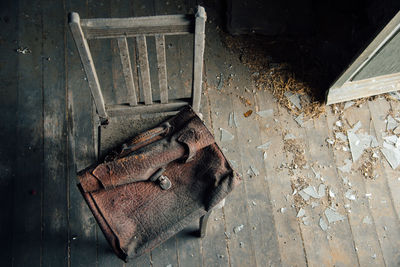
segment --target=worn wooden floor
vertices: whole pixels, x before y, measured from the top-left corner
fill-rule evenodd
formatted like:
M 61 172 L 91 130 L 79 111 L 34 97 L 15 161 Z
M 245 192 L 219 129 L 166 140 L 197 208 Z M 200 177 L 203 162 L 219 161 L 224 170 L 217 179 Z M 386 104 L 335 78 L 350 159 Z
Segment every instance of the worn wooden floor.
M 349 108 L 341 113 L 327 108 L 327 112 L 317 119 L 308 121 L 301 127 L 295 122 L 294 117 L 276 103 L 268 91 L 256 91 L 249 70 L 240 63 L 238 56 L 227 51 L 221 42 L 216 24 L 221 23 L 219 5 L 205 5 L 208 16 L 206 39 L 204 90 L 202 110 L 206 124 L 214 133 L 218 142 L 238 172 L 243 175 L 243 183 L 230 195 L 224 208 L 213 213 L 205 239 L 190 238 L 184 231 L 135 261 L 125 264 L 113 255 L 76 187 L 76 171 L 96 161 L 98 145 L 104 147 L 115 141 L 111 132 L 120 124 L 116 121 L 101 131 L 103 138 L 99 143 L 92 115 L 94 111 L 88 87 L 75 46 L 67 26 L 66 16 L 69 11 L 79 12 L 82 17 L 115 17 L 186 13 L 196 5 L 196 1 L 140 1 L 118 0 L 82 1 L 20 0 L 18 4 L 9 1 L 0 5 L 0 78 L 1 82 L 0 99 L 0 196 L 1 214 L 0 218 L 1 266 L 350 266 L 400 266 L 400 170 L 392 170 L 380 153 L 374 169 L 379 176 L 375 179 L 367 179 L 357 170 L 359 163 L 354 163 L 351 173 L 343 173 L 336 168 L 343 166 L 345 159 L 351 159 L 350 152 L 327 145 L 326 138 L 334 138 L 335 122 L 339 119 L 350 126 L 361 120 L 365 132 L 376 137 L 381 144 L 387 113 L 399 115 L 400 105 L 398 101 L 388 101 L 382 98 Z M 115 42 L 90 43 L 99 64 L 95 61 L 108 102 L 114 102 L 123 94 L 119 66 L 116 59 Z M 167 57 L 171 59 L 169 78 L 172 92 L 179 96 L 187 94 L 190 90 L 190 62 L 186 59 L 192 54 L 189 43 L 181 39 L 171 39 Z M 303 180 L 312 185 L 325 184 L 335 195 L 315 200 L 314 208 L 293 193 L 296 183 Z M 326 231 L 321 230 L 319 222 L 327 206 L 333 204 L 344 218 L 341 222 L 331 223 Z M 245 118 L 243 112 L 273 109 L 273 116 L 265 119 L 255 114 Z M 231 141 L 220 141 L 220 127 L 227 130 L 235 136 Z M 347 177 L 356 195 L 356 201 L 344 197 L 350 185 L 342 179 Z M 296 149 L 302 152 L 306 165 L 296 168 L 292 163 L 299 159 Z M 258 146 L 270 141 L 270 146 L 266 151 L 266 158 Z M 31 53 L 21 54 L 14 51 L 19 47 L 28 47 Z M 235 112 L 237 125 L 229 125 L 230 112 Z M 244 105 L 238 96 L 249 98 L 251 107 Z M 296 137 L 290 144 L 285 137 L 289 132 Z M 304 216 L 295 218 L 301 207 L 306 211 Z M 218 87 L 221 72 L 227 81 Z M 129 135 L 130 129 L 124 128 L 118 132 Z

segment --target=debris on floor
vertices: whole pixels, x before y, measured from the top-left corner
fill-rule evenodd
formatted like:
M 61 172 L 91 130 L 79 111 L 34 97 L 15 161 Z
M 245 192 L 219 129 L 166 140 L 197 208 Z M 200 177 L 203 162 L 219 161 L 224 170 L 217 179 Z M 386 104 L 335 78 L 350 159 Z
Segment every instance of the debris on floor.
M 270 146 L 271 145 L 271 141 L 269 141 L 257 147 L 257 149 L 267 150 Z
M 23 55 L 28 54 L 32 53 L 32 51 L 27 47 L 20 47 L 14 51 L 18 52 L 16 53 L 25 54 Z
M 236 36 L 235 37 L 226 35 L 223 40 L 228 49 L 240 55 L 239 59 L 243 64 L 249 68 L 252 77 L 258 90 L 270 90 L 280 105 L 285 107 L 291 114 L 297 116 L 301 113 L 308 118 L 312 118 L 317 117 L 324 112 L 326 106 L 322 103 L 321 86 L 318 91 L 316 88 L 326 81 L 321 74 L 322 69 L 320 67 L 316 68 L 317 64 L 306 65 L 302 64 L 298 66 L 289 64 L 286 61 L 282 62 L 274 62 L 270 55 L 269 57 L 267 53 L 281 48 L 276 41 L 267 42 L 260 36 L 253 36 L 252 38 Z M 285 46 L 292 46 L 295 44 L 284 40 Z M 300 51 L 297 49 L 291 49 L 291 51 Z
M 360 121 L 353 126 L 353 128 L 347 131 L 347 136 L 349 141 L 350 149 L 353 161 L 354 162 L 356 162 L 361 156 L 367 148 L 376 147 L 378 146 L 378 143 L 375 137 L 364 133 L 356 133 L 362 126 Z
M 323 231 L 326 231 L 328 228 L 328 226 L 324 218 L 321 217 L 319 221 L 319 225 Z
M 236 234 L 241 231 L 243 230 L 244 226 L 243 224 L 240 225 L 233 228 L 233 232 Z
M 224 78 L 223 73 L 220 73 L 219 77 L 216 78 L 219 79 L 218 86 L 217 85 L 217 90 L 219 90 L 219 91 L 223 88 L 224 82 Z
M 301 127 L 303 127 L 304 123 L 304 113 L 302 113 L 296 117 L 295 120 L 299 125 Z
M 304 216 L 306 212 L 305 211 L 303 208 L 299 208 L 301 209 L 299 210 L 296 217 L 299 218 Z
M 253 112 L 252 110 L 250 110 L 246 111 L 243 115 L 245 116 L 243 117 L 247 117 L 246 118 L 250 116 Z
M 247 175 L 248 173 L 251 177 L 254 176 L 258 176 L 260 173 L 257 168 L 251 165 L 250 164 L 250 168 L 247 172 Z
M 372 224 L 372 221 L 370 217 L 369 216 L 365 216 L 367 217 L 364 217 L 363 222 L 365 224 Z
M 289 91 L 286 91 L 284 94 L 285 98 L 286 96 L 288 100 L 289 100 L 292 105 L 293 106 L 299 109 L 300 111 L 301 109 L 300 98 L 299 94 L 295 94 Z
M 228 131 L 222 128 L 220 128 L 221 134 L 221 136 L 220 141 L 224 142 L 226 141 L 230 141 L 234 139 L 234 135 L 233 135 Z
M 343 221 L 345 218 L 346 217 L 342 215 L 336 211 L 331 208 L 327 208 L 324 213 L 326 217 L 329 224 L 332 223 L 339 221 Z

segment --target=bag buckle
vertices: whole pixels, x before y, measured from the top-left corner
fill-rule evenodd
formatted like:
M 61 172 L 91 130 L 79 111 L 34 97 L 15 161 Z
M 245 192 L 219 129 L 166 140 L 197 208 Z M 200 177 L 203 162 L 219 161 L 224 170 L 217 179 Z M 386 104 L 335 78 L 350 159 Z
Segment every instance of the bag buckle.
M 170 189 L 172 185 L 172 184 L 168 177 L 164 175 L 163 174 L 165 170 L 165 168 L 159 168 L 149 179 L 150 181 L 158 183 L 161 188 L 161 189 L 166 190 Z

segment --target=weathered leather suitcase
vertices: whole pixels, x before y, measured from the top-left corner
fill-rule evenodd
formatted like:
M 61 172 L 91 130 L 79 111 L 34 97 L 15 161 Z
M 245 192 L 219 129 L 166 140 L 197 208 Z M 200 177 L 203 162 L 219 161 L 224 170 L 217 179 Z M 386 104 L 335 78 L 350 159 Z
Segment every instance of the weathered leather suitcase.
M 80 182 L 79 187 L 86 201 L 104 234 L 116 254 L 123 260 L 136 257 L 149 251 L 184 228 L 194 220 L 203 216 L 228 195 L 240 180 L 216 144 L 213 136 L 200 119 L 190 107 L 186 107 L 175 116 L 153 129 L 147 131 L 134 138 L 122 146 L 118 153 L 108 156 L 104 162 L 80 172 L 78 176 Z

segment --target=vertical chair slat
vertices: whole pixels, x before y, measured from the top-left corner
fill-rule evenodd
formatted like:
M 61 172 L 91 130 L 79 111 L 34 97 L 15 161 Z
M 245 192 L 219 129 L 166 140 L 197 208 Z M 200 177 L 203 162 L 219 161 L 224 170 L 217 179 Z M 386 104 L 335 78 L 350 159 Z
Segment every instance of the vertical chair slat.
M 127 97 L 128 103 L 132 106 L 138 105 L 137 104 L 137 99 L 136 92 L 134 84 L 132 69 L 130 60 L 130 56 L 129 54 L 127 41 L 126 37 L 121 37 L 123 38 L 117 38 L 118 46 L 119 48 L 122 67 L 125 81 L 127 89 Z
M 144 96 L 145 103 L 146 105 L 150 105 L 153 103 L 152 99 L 152 95 L 151 84 L 149 67 L 148 58 L 147 46 L 146 39 L 145 35 L 141 35 L 136 37 L 136 42 L 138 50 L 138 56 L 140 68 L 141 80 L 142 84 L 142 88 Z
M 98 78 L 90 51 L 87 41 L 84 36 L 80 23 L 80 18 L 78 14 L 74 12 L 70 14 L 69 21 L 69 25 L 79 52 L 81 59 L 88 81 L 98 114 L 102 119 L 106 120 L 108 117 L 106 112 L 104 99 L 102 94 Z
M 160 97 L 161 103 L 168 103 L 168 97 L 167 76 L 166 62 L 165 47 L 165 39 L 164 35 L 155 35 L 156 46 L 157 60 L 158 74 L 160 93 Z
M 201 99 L 202 85 L 203 60 L 205 40 L 205 28 L 206 14 L 204 8 L 198 5 L 198 10 L 196 14 L 195 23 L 195 27 L 194 50 L 194 57 L 193 90 L 192 95 L 193 101 L 192 105 L 195 112 L 199 112 Z

